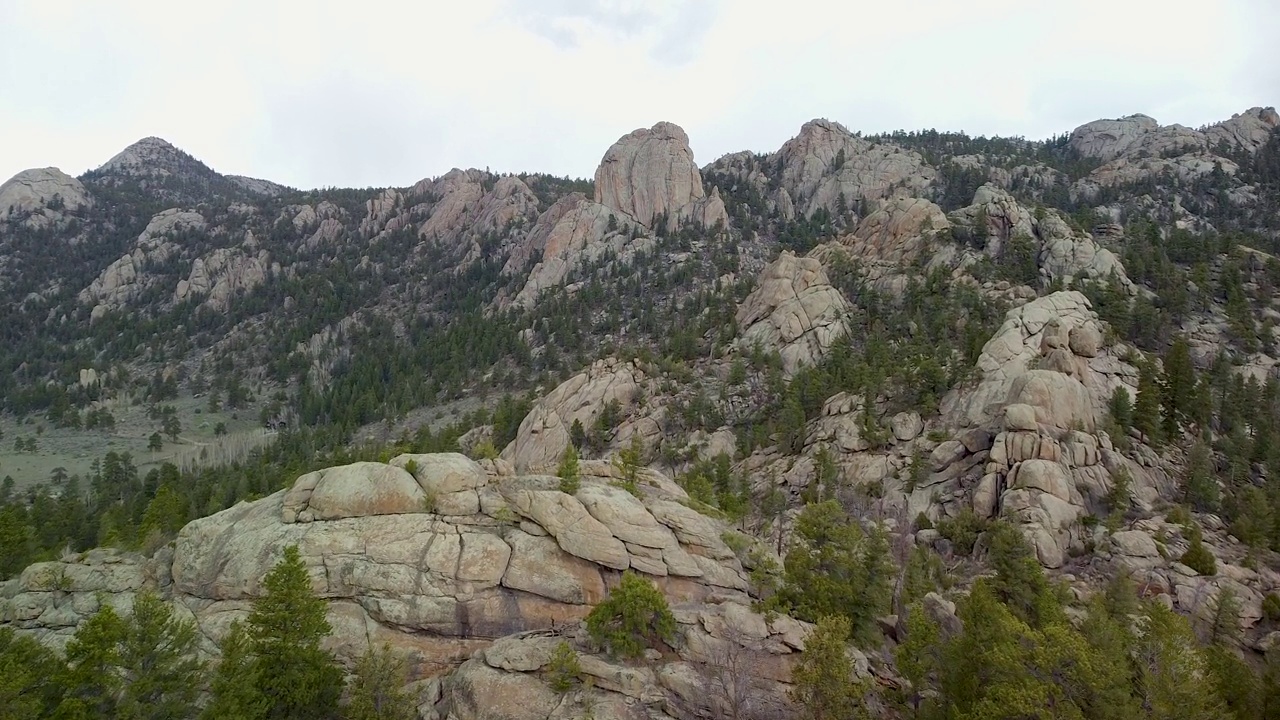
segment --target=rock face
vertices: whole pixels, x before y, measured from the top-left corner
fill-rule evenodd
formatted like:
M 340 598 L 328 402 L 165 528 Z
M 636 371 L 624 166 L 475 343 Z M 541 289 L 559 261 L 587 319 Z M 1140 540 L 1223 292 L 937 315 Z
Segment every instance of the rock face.
M 668 217 L 668 229 L 674 228 L 677 219 L 688 218 L 710 228 L 717 221 L 728 222 L 724 206 L 717 193 L 712 199 L 706 195 L 700 171 L 694 163 L 687 135 L 679 126 L 668 122 L 660 122 L 648 129 L 638 129 L 623 137 L 606 152 L 595 174 L 595 202 L 634 218 L 647 227 L 652 227 L 656 216 Z
M 766 350 L 777 350 L 782 356 L 784 374 L 790 377 L 803 366 L 812 365 L 822 358 L 836 340 L 848 332 L 845 316 L 850 309 L 843 295 L 831 285 L 819 261 L 813 258 L 799 258 L 786 250 L 762 271 L 758 286 L 738 307 L 736 320 L 742 331 L 738 345 L 745 350 L 758 344 Z
M 644 485 L 641 499 L 611 486 L 587 464 L 577 497 L 556 491 L 554 478 L 492 474 L 461 454 L 401 456 L 388 464 L 365 462 L 305 474 L 289 489 L 190 523 L 181 531 L 173 547 L 149 559 L 113 551 L 94 551 L 65 561 L 33 564 L 19 579 L 0 585 L 0 621 L 59 645 L 102 600 L 127 610 L 136 591 L 151 587 L 171 598 L 181 615 L 194 618 L 207 638 L 220 639 L 231 620 L 245 616 L 249 602 L 263 592 L 262 580 L 286 546 L 296 544 L 312 578 L 314 591 L 329 601 L 329 619 L 335 631 L 328 644 L 346 661 L 354 660 L 370 642 L 387 642 L 408 655 L 418 677 L 447 672 L 498 637 L 581 619 L 628 567 L 655 579 L 673 604 L 698 606 L 711 595 L 740 606 L 746 621 L 764 622 L 747 610 L 746 573 L 720 539 L 724 526 L 681 505 L 662 489 L 671 481 Z M 529 663 L 511 660 L 502 667 L 518 671 Z
M 1267 143 L 1273 130 L 1280 125 L 1280 115 L 1272 108 L 1255 107 L 1226 121 L 1198 130 L 1179 125 L 1160 126 L 1154 119 L 1144 115 L 1134 115 L 1114 120 L 1098 120 L 1076 128 L 1069 140 L 1069 146 L 1084 157 L 1100 159 L 1104 164 L 1076 183 L 1072 191 L 1087 198 L 1094 197 L 1100 187 L 1117 185 L 1170 174 L 1187 183 L 1219 171 L 1231 177 L 1239 171 L 1237 164 L 1222 156 L 1230 151 L 1255 152 Z
M 93 206 L 93 199 L 79 181 L 54 167 L 24 170 L 0 185 L 0 221 L 24 218 L 35 227 L 42 227 L 51 221 L 58 219 L 63 211 L 73 212 Z
M 589 201 L 580 193 L 572 193 L 559 201 L 540 217 L 524 242 L 509 258 L 505 268 L 507 272 L 519 272 L 539 253 L 541 258 L 530 271 L 525 284 L 514 298 L 514 304 L 526 307 L 532 306 L 544 290 L 562 285 L 573 272 L 610 254 L 622 263 L 629 263 L 637 253 L 654 248 L 654 240 L 646 235 L 633 236 L 628 228 L 640 226 L 637 221 L 602 204 Z
M 875 144 L 856 137 L 840 124 L 826 120 L 813 120 L 802 126 L 800 134 L 782 146 L 775 157 L 781 168 L 781 183 L 801 214 L 811 216 L 819 207 L 836 212 L 843 194 L 846 203 L 903 196 L 919 196 L 937 177 L 936 171 L 925 163 L 921 155 L 890 144 Z
M 1151 117 L 1139 114 L 1113 120 L 1100 120 L 1085 124 L 1073 131 L 1068 142 L 1070 147 L 1085 157 L 1097 158 L 1107 162 L 1123 156 L 1132 156 L 1144 151 L 1152 158 L 1186 151 L 1215 150 L 1221 142 L 1252 153 L 1266 143 L 1272 130 L 1280 125 L 1280 116 L 1274 108 L 1255 107 L 1230 119 L 1200 131 L 1178 125 L 1161 126 Z
M 204 304 L 216 311 L 225 311 L 236 296 L 246 293 L 266 281 L 271 268 L 269 252 L 261 250 L 254 254 L 247 254 L 246 248 L 220 248 L 204 258 L 196 258 L 188 278 L 179 282 L 174 294 L 174 302 L 180 302 L 190 297 L 206 297 Z M 251 252 L 252 242 L 247 249 Z
M 587 430 L 592 427 L 607 405 L 614 402 L 625 413 L 639 394 L 644 380 L 644 373 L 632 363 L 607 359 L 595 362 L 588 370 L 564 382 L 536 403 L 522 422 L 515 438 L 502 452 L 502 458 L 512 463 L 518 471 L 554 471 L 570 441 L 570 429 L 576 420 Z
M 172 234 L 185 231 L 203 231 L 206 227 L 206 219 L 198 213 L 174 208 L 164 211 L 153 217 L 135 243 L 133 250 L 111 264 L 86 288 L 78 294 L 80 303 L 93 306 L 92 317 L 96 319 L 109 310 L 123 308 L 156 280 L 146 273 L 150 264 L 163 262 L 179 251 L 180 247 L 168 238 Z

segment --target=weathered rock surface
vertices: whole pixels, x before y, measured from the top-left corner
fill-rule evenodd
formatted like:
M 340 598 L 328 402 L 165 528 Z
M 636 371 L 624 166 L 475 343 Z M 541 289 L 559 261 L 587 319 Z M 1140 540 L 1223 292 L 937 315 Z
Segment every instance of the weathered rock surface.
M 54 167 L 24 170 L 0 185 L 0 221 L 23 218 L 34 227 L 42 227 L 59 218 L 63 212 L 74 212 L 93 206 L 93 198 L 79 181 Z
M 518 471 L 553 471 L 569 442 L 569 432 L 575 420 L 588 430 L 610 402 L 616 402 L 625 413 L 639 393 L 644 373 L 632 363 L 607 359 L 596 362 L 586 371 L 571 378 L 537 401 L 518 429 L 516 437 L 502 452 L 502 457 L 513 464 Z
M 920 155 L 891 144 L 875 144 L 855 136 L 839 123 L 826 120 L 813 120 L 803 125 L 798 136 L 784 144 L 774 156 L 781 168 L 781 182 L 804 216 L 811 216 L 819 207 L 836 212 L 843 194 L 846 203 L 889 198 L 917 196 L 937 178 L 936 171 L 925 163 Z
M 147 273 L 152 264 L 163 262 L 180 250 L 179 246 L 168 238 L 175 233 L 204 231 L 208 223 L 200 213 L 173 208 L 155 215 L 135 242 L 133 250 L 111 264 L 86 288 L 79 293 L 78 300 L 83 304 L 93 306 L 92 316 L 95 320 L 107 311 L 125 306 L 158 279 Z
M 607 150 L 595 174 L 594 202 L 633 218 L 651 229 L 656 217 L 666 216 L 669 230 L 674 228 L 678 219 L 690 219 L 709 228 L 719 221 L 728 222 L 724 206 L 717 193 L 710 199 L 705 192 L 700 171 L 694 162 L 687 135 L 679 126 L 668 122 L 660 122 L 648 129 L 638 129 L 623 137 Z
M 767 351 L 776 350 L 781 354 L 784 374 L 790 377 L 802 367 L 815 364 L 848 329 L 845 318 L 850 308 L 844 296 L 831 285 L 819 261 L 813 258 L 798 258 L 787 250 L 764 269 L 757 287 L 738 307 L 736 320 L 742 331 L 738 346 L 746 351 L 757 344 Z
M 174 294 L 174 302 L 180 302 L 189 298 L 205 297 L 203 304 L 213 310 L 221 312 L 228 309 L 233 299 L 246 293 L 265 282 L 271 270 L 270 255 L 265 249 L 252 253 L 253 242 L 250 237 L 249 247 L 219 248 L 206 257 L 195 260 L 188 278 L 179 282 Z
M 504 272 L 521 273 L 534 258 L 541 258 L 530 271 L 527 280 L 512 302 L 517 305 L 530 307 L 544 290 L 562 285 L 574 272 L 610 254 L 619 262 L 629 263 L 637 253 L 647 251 L 655 245 L 653 239 L 646 234 L 633 236 L 629 229 L 640 227 L 637 220 L 598 203 L 589 201 L 579 193 L 572 193 L 559 201 L 538 219 L 526 239 L 513 252 L 505 265 Z
M 364 462 L 305 474 L 289 489 L 190 523 L 181 531 L 173 547 L 149 559 L 115 551 L 96 551 L 30 567 L 19 579 L 0 584 L 0 621 L 59 646 L 104 601 L 127 611 L 137 590 L 152 587 L 171 599 L 181 614 L 196 620 L 204 637 L 216 642 L 234 618 L 243 618 L 284 547 L 297 544 L 317 594 L 327 600 L 334 634 L 327 643 L 350 663 L 372 642 L 386 642 L 408 655 L 417 677 L 447 673 L 496 638 L 513 633 L 546 629 L 581 619 L 619 578 L 621 569 L 634 568 L 656 580 L 674 605 L 700 607 L 709 596 L 747 606 L 745 571 L 720 539 L 725 526 L 680 504 L 665 489 L 672 481 L 645 483 L 639 499 L 585 472 L 579 498 L 554 490 L 555 478 L 491 474 L 460 454 L 400 456 L 391 464 Z M 461 493 L 477 495 L 481 508 L 467 515 L 445 515 L 428 508 L 423 495 L 447 496 Z M 505 672 L 534 670 L 541 665 L 506 644 L 486 657 Z M 756 626 L 762 622 L 748 611 L 739 621 Z

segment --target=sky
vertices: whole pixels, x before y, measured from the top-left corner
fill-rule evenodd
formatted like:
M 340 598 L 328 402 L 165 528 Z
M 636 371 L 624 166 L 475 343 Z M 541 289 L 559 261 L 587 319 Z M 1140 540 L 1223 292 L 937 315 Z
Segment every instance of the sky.
M 738 150 L 774 151 L 810 119 L 824 117 L 865 132 L 930 128 L 1043 139 L 1095 119 L 1142 112 L 1164 122 L 1200 127 L 1257 105 L 1280 105 L 1280 62 L 1274 49 L 1280 6 L 1275 0 L 1222 0 L 1194 5 L 1176 0 L 864 0 L 760 2 L 753 0 L 473 0 L 398 2 L 231 0 L 209 3 L 139 0 L 57 3 L 46 0 L 0 0 L 0 180 L 29 167 L 56 166 L 73 175 L 93 169 L 142 136 L 161 136 L 220 172 L 261 177 L 298 188 L 404 186 L 460 166 L 590 177 L 606 149 L 622 135 L 665 119 L 683 126 L 700 165 Z

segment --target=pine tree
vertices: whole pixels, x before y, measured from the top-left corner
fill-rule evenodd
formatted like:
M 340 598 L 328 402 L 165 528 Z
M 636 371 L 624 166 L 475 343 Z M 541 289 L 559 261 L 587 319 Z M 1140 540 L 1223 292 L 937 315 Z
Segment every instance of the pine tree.
M 1136 655 L 1138 692 L 1144 711 L 1143 717 L 1152 720 L 1216 720 L 1223 717 L 1223 706 L 1212 684 L 1203 682 L 1206 672 L 1204 658 L 1196 648 L 1194 635 L 1187 621 L 1173 611 L 1157 603 L 1148 603 Z
M 118 700 L 122 685 L 117 669 L 120 661 L 120 645 L 126 634 L 126 624 L 110 605 L 104 605 L 79 627 L 66 649 L 66 658 L 69 666 L 66 694 L 57 711 L 58 718 L 79 719 L 115 717 Z
M 416 720 L 417 714 L 415 704 L 404 688 L 408 680 L 405 660 L 394 653 L 388 644 L 379 649 L 371 645 L 357 663 L 351 686 L 350 700 L 343 714 L 344 720 Z
M 571 442 L 566 448 L 563 454 L 556 474 L 560 479 L 559 487 L 560 491 L 570 495 L 576 494 L 580 486 L 580 470 L 578 452 Z
M 252 644 L 245 627 L 240 621 L 234 621 L 221 644 L 221 657 L 213 676 L 210 689 L 210 701 L 201 716 L 201 720 L 259 720 L 266 717 L 268 701 L 260 692 L 258 670 L 252 654 Z
M 588 631 L 594 641 L 612 654 L 624 657 L 636 657 L 643 653 L 646 646 L 651 646 L 659 641 L 669 644 L 675 640 L 676 622 L 661 591 L 652 582 L 629 570 L 623 574 L 620 584 L 610 592 L 608 598 L 593 609 L 586 619 Z
M 51 717 L 61 701 L 66 685 L 67 667 L 55 653 L 30 637 L 16 634 L 11 628 L 0 628 L 0 720 L 22 720 Z
M 1134 411 L 1134 427 L 1140 431 L 1148 443 L 1159 444 L 1163 439 L 1163 428 L 1160 415 L 1161 399 L 1159 372 L 1151 361 L 1139 362 L 1139 382 Z
M 1197 441 L 1189 453 L 1183 482 L 1186 501 L 1199 512 L 1218 512 L 1220 501 L 1220 493 L 1214 469 L 1212 451 L 1202 438 Z
M 821 617 L 816 626 L 805 639 L 805 649 L 792 671 L 791 701 L 797 706 L 798 716 L 810 720 L 859 720 L 870 716 L 859 700 L 864 688 L 853 682 L 853 667 L 848 655 L 846 643 L 851 630 L 848 618 L 835 615 Z
M 260 691 L 270 702 L 266 717 L 272 720 L 309 720 L 313 718 L 329 718 L 335 715 L 344 676 L 332 655 L 320 647 L 321 640 L 332 632 L 326 617 L 326 603 L 314 595 L 308 574 L 295 545 L 286 548 L 282 559 L 264 579 L 266 594 L 254 601 L 248 621 L 252 631 L 252 642 Z
M 201 684 L 203 665 L 196 657 L 196 634 L 194 622 L 173 617 L 173 608 L 149 590 L 137 593 L 119 652 L 118 663 L 124 686 L 117 717 L 123 720 L 175 720 L 194 716 L 195 700 Z

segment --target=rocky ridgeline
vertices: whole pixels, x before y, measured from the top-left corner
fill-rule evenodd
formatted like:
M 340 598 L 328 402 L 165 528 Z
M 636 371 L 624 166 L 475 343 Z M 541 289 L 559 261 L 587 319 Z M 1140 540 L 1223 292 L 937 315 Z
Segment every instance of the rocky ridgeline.
M 165 594 L 181 615 L 198 623 L 204 650 L 212 653 L 234 619 L 243 619 L 284 547 L 296 544 L 310 571 L 315 592 L 329 601 L 330 648 L 349 664 L 372 643 L 390 645 L 408 656 L 428 706 L 437 702 L 455 717 L 543 717 L 564 701 L 532 673 L 547 663 L 551 648 L 563 636 L 587 649 L 576 622 L 607 595 L 624 570 L 633 569 L 655 581 L 670 601 L 680 627 L 677 648 L 640 668 L 584 656 L 583 669 L 604 693 L 604 705 L 622 708 L 640 701 L 660 716 L 689 717 L 681 708 L 705 706 L 708 699 L 691 664 L 707 661 L 730 641 L 751 649 L 775 699 L 783 697 L 791 655 L 802 647 L 807 626 L 782 615 L 769 620 L 751 611 L 745 570 L 724 539 L 727 526 L 690 508 L 682 490 L 658 472 L 641 471 L 639 498 L 612 484 L 616 470 L 606 461 L 584 462 L 581 488 L 572 496 L 558 490 L 558 477 L 518 475 L 505 460 L 477 463 L 459 454 L 401 455 L 387 464 L 367 462 L 322 470 L 299 477 L 291 488 L 188 524 L 172 545 L 149 558 L 103 549 L 33 566 L 0 586 L 0 621 L 58 647 L 104 602 L 127 612 L 135 593 L 147 587 Z

